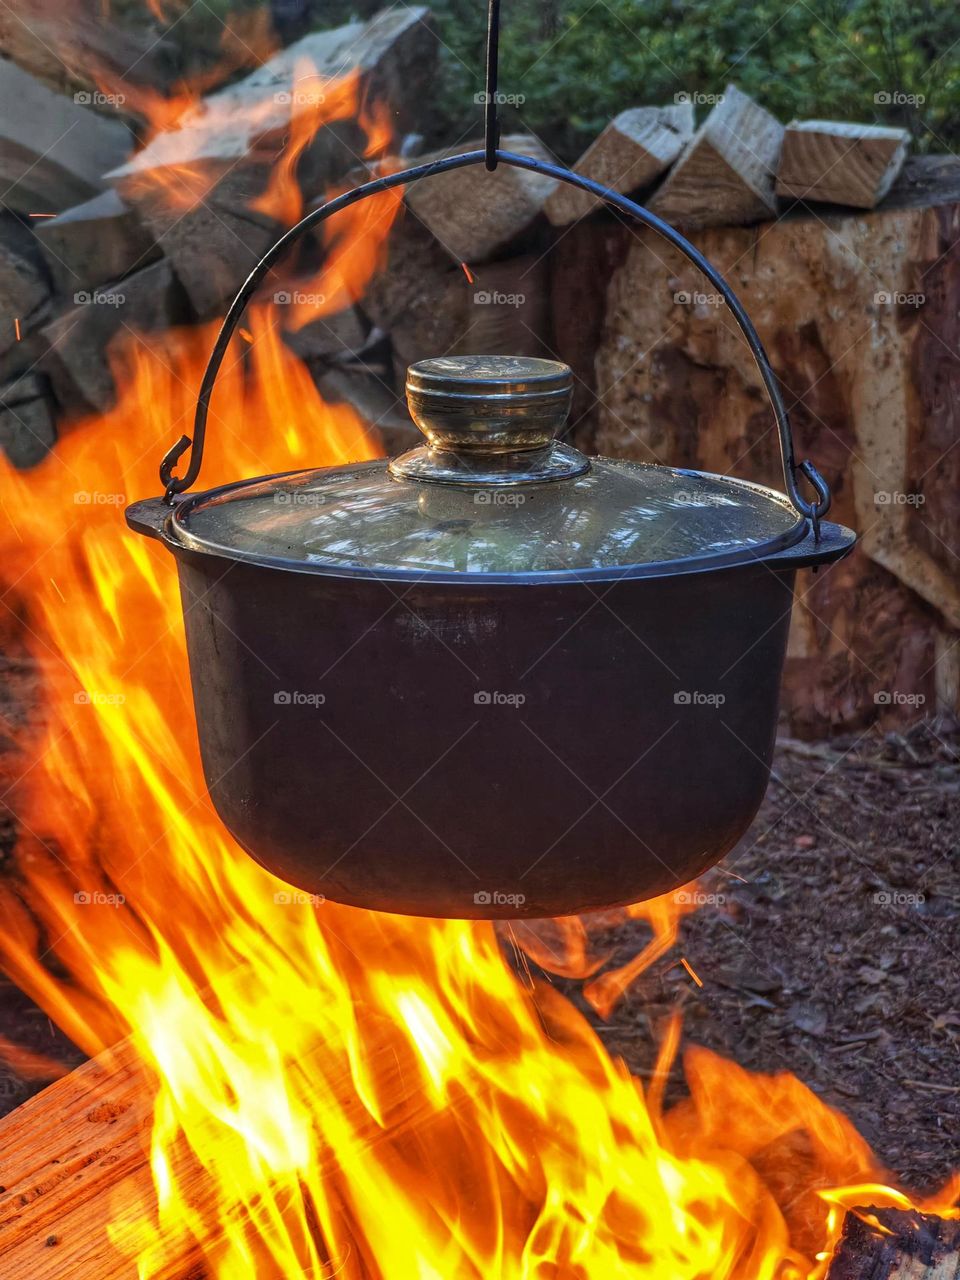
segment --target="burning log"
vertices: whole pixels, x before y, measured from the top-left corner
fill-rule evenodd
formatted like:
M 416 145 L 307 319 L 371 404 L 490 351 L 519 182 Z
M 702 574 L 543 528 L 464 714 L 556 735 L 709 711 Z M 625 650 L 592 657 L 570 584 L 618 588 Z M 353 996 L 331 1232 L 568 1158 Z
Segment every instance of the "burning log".
M 815 121 L 791 122 L 785 131 L 776 184 L 777 195 L 799 200 L 825 202 L 871 209 L 886 195 L 905 163 L 910 136 L 906 129 Z
M 842 1235 L 829 1268 L 827 1280 L 956 1280 L 960 1275 L 960 1221 L 948 1220 L 913 1210 L 866 1208 L 849 1212 L 844 1221 Z
M 91 109 L 82 99 L 92 96 L 79 94 L 72 98 L 52 91 L 12 62 L 0 61 L 0 101 L 5 105 L 0 114 L 0 180 L 4 189 L 3 205 L 21 213 L 58 212 L 105 189 L 102 175 L 124 161 L 130 149 L 132 138 L 124 123 Z
M 690 102 L 660 108 L 644 107 L 627 110 L 616 116 L 605 128 L 573 167 L 573 171 L 622 193 L 629 193 L 647 186 L 675 161 L 694 133 L 694 110 Z M 553 225 L 565 225 L 590 213 L 600 202 L 590 194 L 562 183 L 545 203 L 545 212 Z
M 134 211 L 124 204 L 115 190 L 110 189 L 54 218 L 37 220 L 36 236 L 58 289 L 66 294 L 119 279 L 156 258 L 160 251 Z
M 776 212 L 775 178 L 784 132 L 782 124 L 751 99 L 731 84 L 709 114 L 647 206 L 670 223 L 686 227 L 749 224 L 773 217 Z
M 146 1132 L 151 1117 L 152 1093 L 128 1045 L 122 1045 L 117 1052 L 86 1064 L 20 1106 L 1 1122 L 0 1187 L 0 1270 L 11 1279 L 51 1280 L 62 1275 L 111 1275 L 119 1280 L 135 1274 L 106 1235 L 107 1208 L 121 1196 L 130 1204 L 150 1205 L 152 1195 L 146 1153 Z
M 191 1223 L 176 1233 L 158 1228 L 155 1188 L 149 1161 L 150 1128 L 153 1117 L 155 1087 L 130 1042 L 123 1042 L 42 1090 L 0 1121 L 0 1273 L 4 1280 L 63 1280 L 65 1276 L 133 1280 L 143 1274 L 130 1252 L 154 1249 L 150 1280 L 180 1280 L 201 1275 L 204 1249 L 215 1249 L 224 1228 L 222 1190 L 182 1142 L 166 1150 L 191 1212 Z M 388 1134 L 355 1095 L 350 1064 L 346 1061 L 328 1077 L 330 1106 L 339 1106 L 356 1158 L 443 1121 L 417 1084 L 416 1072 L 404 1071 L 393 1048 L 386 1042 L 366 1063 L 384 1081 L 391 1100 L 386 1112 Z M 337 1153 L 326 1149 L 319 1154 L 318 1176 L 338 1177 Z M 257 1222 L 232 1220 L 229 1229 L 246 1236 L 256 1257 Z M 315 1062 L 308 1056 L 302 1069 L 330 1067 L 323 1044 L 317 1044 Z M 217 1132 L 221 1151 L 224 1134 L 215 1116 L 207 1121 Z M 240 1151 L 245 1138 L 238 1131 L 231 1140 Z
M 424 101 L 436 54 L 436 41 L 423 8 L 385 10 L 366 23 L 352 23 L 334 30 L 311 34 L 280 52 L 241 81 L 211 95 L 185 114 L 178 129 L 157 135 L 139 154 L 108 175 L 125 201 L 135 209 L 174 265 L 200 317 L 216 315 L 282 229 L 278 192 L 272 187 L 278 158 L 293 137 L 301 149 L 297 162 L 297 186 L 307 199 L 341 178 L 366 148 L 366 132 L 355 117 L 365 102 L 388 102 L 391 124 L 401 129 L 413 126 Z

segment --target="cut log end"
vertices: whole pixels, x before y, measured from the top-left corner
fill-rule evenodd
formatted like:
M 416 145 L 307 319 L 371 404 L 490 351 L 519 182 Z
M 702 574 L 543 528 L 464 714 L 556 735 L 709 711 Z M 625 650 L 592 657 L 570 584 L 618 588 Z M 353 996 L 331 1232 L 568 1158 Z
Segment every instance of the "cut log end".
M 774 183 L 784 130 L 775 117 L 731 84 L 724 93 L 688 144 L 647 207 L 670 223 L 690 228 L 724 224 L 749 224 L 773 217 L 777 209 Z
M 903 129 L 819 121 L 790 123 L 785 132 L 776 185 L 777 194 L 784 198 L 837 204 L 860 208 L 873 208 L 887 193 L 901 169 L 906 158 L 910 135 Z
M 827 1273 L 827 1280 L 960 1280 L 960 1221 L 946 1219 L 912 1210 L 867 1207 L 850 1211 L 844 1221 L 841 1238 Z

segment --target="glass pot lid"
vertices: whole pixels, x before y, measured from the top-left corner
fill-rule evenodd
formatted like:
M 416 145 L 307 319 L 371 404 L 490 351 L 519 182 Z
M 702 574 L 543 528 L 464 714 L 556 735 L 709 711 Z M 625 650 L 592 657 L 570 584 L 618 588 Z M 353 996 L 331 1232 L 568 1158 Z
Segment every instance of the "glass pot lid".
M 490 579 L 651 576 L 720 567 L 772 554 L 803 539 L 807 524 L 782 493 L 746 482 L 698 472 L 586 456 L 554 439 L 569 413 L 573 378 L 566 364 L 524 357 L 443 357 L 412 365 L 406 387 L 411 413 L 427 442 L 397 459 L 300 472 L 237 484 L 183 501 L 175 509 L 170 530 L 176 541 L 193 549 L 301 571 L 429 579 L 475 575 Z

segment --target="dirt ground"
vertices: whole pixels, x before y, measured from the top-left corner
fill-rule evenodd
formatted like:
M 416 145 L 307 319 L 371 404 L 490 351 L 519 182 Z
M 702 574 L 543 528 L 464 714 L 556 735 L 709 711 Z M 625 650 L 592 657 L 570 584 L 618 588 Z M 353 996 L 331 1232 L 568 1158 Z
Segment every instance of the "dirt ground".
M 656 1030 L 673 1008 L 682 1008 L 686 1040 L 707 1046 L 756 1071 L 792 1070 L 823 1099 L 849 1116 L 887 1165 L 914 1191 L 935 1190 L 960 1161 L 960 735 L 922 724 L 905 735 L 868 735 L 822 745 L 782 741 L 765 803 L 749 835 L 702 884 L 718 900 L 684 919 L 677 947 L 637 982 L 606 1025 L 597 1022 L 606 1044 L 638 1071 L 652 1066 Z M 609 938 L 623 961 L 636 951 L 638 925 L 631 923 Z M 704 985 L 700 989 L 678 961 L 682 954 Z M 674 1096 L 682 1087 L 677 1066 Z
M 902 735 L 868 733 L 857 739 L 820 744 L 781 742 L 767 799 L 750 833 L 702 886 L 715 899 L 684 920 L 678 945 L 641 978 L 606 1023 L 594 1019 L 607 1046 L 637 1071 L 649 1070 L 659 1027 L 672 1009 L 682 1008 L 686 1040 L 706 1045 L 757 1071 L 792 1070 L 826 1101 L 848 1114 L 884 1161 L 911 1189 L 932 1189 L 960 1164 L 960 733 L 924 723 Z M 82 1056 L 27 998 L 8 983 L 0 985 L 0 1035 L 11 1044 L 74 1066 Z M 0 1114 L 42 1087 L 44 1081 L 0 1064 Z M 611 964 L 630 958 L 644 941 L 645 925 L 633 922 L 609 930 L 601 940 L 615 951 Z M 0 831 L 0 875 L 4 843 L 9 851 L 12 831 Z M 704 984 L 698 987 L 680 961 L 682 955 Z M 577 984 L 562 984 L 583 1005 Z M 683 1087 L 677 1067 L 674 1094 Z

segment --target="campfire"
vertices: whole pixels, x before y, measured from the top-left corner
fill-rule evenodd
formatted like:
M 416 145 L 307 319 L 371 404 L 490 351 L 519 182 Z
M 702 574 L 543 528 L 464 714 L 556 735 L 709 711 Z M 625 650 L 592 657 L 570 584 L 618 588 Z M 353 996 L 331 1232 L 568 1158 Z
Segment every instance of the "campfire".
M 654 1070 L 641 1080 L 607 1052 L 593 1024 L 549 979 L 578 979 L 591 1010 L 605 1018 L 639 975 L 669 950 L 697 893 L 671 893 L 605 917 L 645 921 L 651 941 L 630 963 L 601 972 L 587 917 L 524 925 L 411 918 L 349 908 L 295 889 L 257 865 L 228 837 L 207 796 L 199 758 L 177 582 L 166 555 L 125 528 L 122 507 L 157 491 L 156 460 L 190 426 L 217 319 L 241 278 L 237 231 L 254 257 L 308 208 L 302 173 L 314 163 L 329 195 L 343 191 L 346 173 L 324 168 L 323 149 L 338 130 L 368 172 L 396 150 L 377 92 L 393 90 L 407 59 L 395 30 L 381 20 L 356 71 L 340 78 L 285 51 L 212 109 L 182 102 L 117 169 L 116 189 L 168 255 L 139 271 L 153 317 L 87 331 L 81 347 L 51 342 L 52 378 L 30 402 L 80 404 L 51 452 L 29 471 L 2 462 L 4 599 L 43 675 L 42 715 L 16 732 L 17 777 L 8 800 L 18 828 L 13 873 L 0 879 L 0 965 L 92 1060 L 23 1105 L 0 1128 L 0 1273 L 11 1280 L 64 1276 L 150 1280 L 268 1280 L 301 1276 L 380 1280 L 612 1280 L 846 1280 L 960 1275 L 957 1181 L 920 1200 L 898 1185 L 849 1122 L 792 1075 L 755 1075 L 700 1047 L 683 1053 L 687 1096 L 667 1104 L 667 1080 L 681 1047 L 679 1019 L 664 1027 Z M 399 410 L 360 413 L 352 386 L 360 355 L 388 382 L 402 342 L 386 357 L 355 305 L 378 292 L 394 219 L 417 216 L 394 190 L 338 215 L 299 260 L 281 265 L 250 309 L 224 363 L 211 412 L 204 484 L 379 457 L 413 435 Z M 263 115 L 299 93 L 310 109 L 288 116 L 280 158 L 259 154 L 257 140 L 277 131 Z M 234 230 L 211 229 L 209 260 L 199 264 L 193 230 L 214 208 Z M 242 219 L 226 207 L 240 188 L 248 205 Z M 156 301 L 173 293 L 180 326 Z M 252 114 L 243 95 L 270 85 Z M 503 179 L 533 199 L 526 177 Z M 469 287 L 469 262 L 454 287 Z

